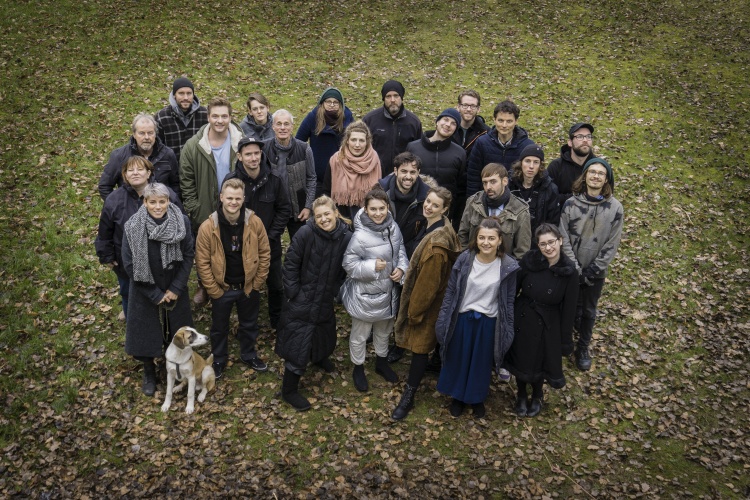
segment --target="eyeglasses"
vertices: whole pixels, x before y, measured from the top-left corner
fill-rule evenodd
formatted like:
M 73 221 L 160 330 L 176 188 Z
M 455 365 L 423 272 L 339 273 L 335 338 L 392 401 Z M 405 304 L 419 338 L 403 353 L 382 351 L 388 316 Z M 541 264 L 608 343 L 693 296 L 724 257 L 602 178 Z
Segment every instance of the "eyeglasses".
M 584 134 L 578 134 L 573 136 L 573 139 L 580 140 L 585 140 L 592 141 L 594 137 L 592 134 L 582 135 Z
M 329 99 L 324 101 L 324 105 L 328 107 L 339 107 L 340 105 L 339 101 L 334 99 Z
M 555 239 L 547 242 L 540 242 L 539 244 L 539 248 L 541 249 L 545 249 L 548 247 L 553 248 L 559 241 L 559 239 Z
M 588 175 L 595 177 L 606 177 L 607 173 L 605 172 L 598 171 L 592 170 L 588 170 Z
M 473 110 L 478 109 L 479 106 L 477 105 L 469 104 L 465 104 L 461 103 L 463 104 L 459 104 L 459 108 L 460 107 L 463 109 Z

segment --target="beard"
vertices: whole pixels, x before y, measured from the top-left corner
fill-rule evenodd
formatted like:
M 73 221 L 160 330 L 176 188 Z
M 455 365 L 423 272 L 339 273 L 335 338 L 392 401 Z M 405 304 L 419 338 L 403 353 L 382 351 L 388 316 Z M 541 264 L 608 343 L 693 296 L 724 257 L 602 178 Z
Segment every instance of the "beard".
M 591 147 L 589 146 L 584 146 L 576 148 L 576 147 L 571 148 L 572 150 L 577 156 L 582 157 L 586 157 L 591 151 Z

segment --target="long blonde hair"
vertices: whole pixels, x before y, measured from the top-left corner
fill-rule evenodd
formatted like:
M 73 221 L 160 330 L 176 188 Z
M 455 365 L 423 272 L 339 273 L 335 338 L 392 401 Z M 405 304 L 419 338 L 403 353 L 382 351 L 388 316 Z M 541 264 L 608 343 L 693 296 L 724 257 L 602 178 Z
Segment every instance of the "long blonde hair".
M 314 200 L 312 207 L 313 215 L 313 220 L 315 223 L 314 214 L 316 208 L 322 206 L 327 206 L 335 211 L 338 219 L 342 221 L 349 226 L 351 226 L 352 222 L 351 220 L 343 216 L 338 209 L 334 201 L 330 197 L 323 195 Z

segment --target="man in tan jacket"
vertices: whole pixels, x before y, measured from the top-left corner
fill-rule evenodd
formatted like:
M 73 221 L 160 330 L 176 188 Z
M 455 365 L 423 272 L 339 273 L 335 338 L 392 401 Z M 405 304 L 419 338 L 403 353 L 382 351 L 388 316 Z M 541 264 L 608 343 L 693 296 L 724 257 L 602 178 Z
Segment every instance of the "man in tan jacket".
M 233 178 L 223 182 L 220 194 L 220 208 L 211 214 L 200 226 L 197 237 L 195 262 L 198 274 L 212 302 L 212 324 L 210 333 L 216 378 L 220 378 L 228 362 L 228 338 L 231 310 L 236 303 L 239 323 L 237 336 L 240 344 L 240 360 L 258 372 L 267 371 L 267 366 L 258 356 L 256 348 L 258 335 L 259 291 L 267 278 L 270 262 L 270 246 L 263 223 L 252 211 L 244 207 L 245 187 L 241 179 Z

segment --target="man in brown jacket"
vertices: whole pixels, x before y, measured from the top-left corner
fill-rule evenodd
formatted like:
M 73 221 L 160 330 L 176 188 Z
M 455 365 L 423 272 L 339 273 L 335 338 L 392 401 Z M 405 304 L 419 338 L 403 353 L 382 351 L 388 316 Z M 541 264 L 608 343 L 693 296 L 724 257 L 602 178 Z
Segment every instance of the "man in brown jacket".
M 236 303 L 239 323 L 237 336 L 240 344 L 240 360 L 258 372 L 267 371 L 267 365 L 258 357 L 256 347 L 258 335 L 259 291 L 267 278 L 270 262 L 270 246 L 263 223 L 252 211 L 244 207 L 245 189 L 243 182 L 238 177 L 224 181 L 220 194 L 220 208 L 209 216 L 200 226 L 196 241 L 196 254 L 195 261 L 198 274 L 212 302 L 212 324 L 210 333 L 216 378 L 220 378 L 228 362 L 228 338 L 231 310 Z

